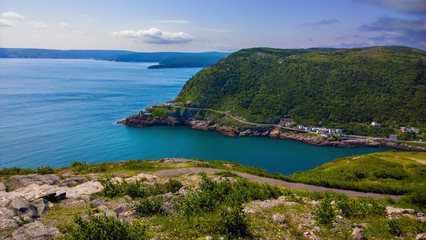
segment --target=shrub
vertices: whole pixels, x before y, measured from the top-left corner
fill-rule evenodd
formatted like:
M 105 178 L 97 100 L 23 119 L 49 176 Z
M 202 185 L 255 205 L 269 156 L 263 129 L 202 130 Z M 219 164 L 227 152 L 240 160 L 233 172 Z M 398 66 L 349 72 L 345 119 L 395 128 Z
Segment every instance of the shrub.
M 148 238 L 146 230 L 147 230 L 147 226 L 141 222 L 136 222 L 128 223 L 120 220 L 113 217 L 107 217 L 103 215 L 97 217 L 89 216 L 89 221 L 84 221 L 80 215 L 76 215 L 73 223 L 67 227 L 64 239 L 74 239 L 97 240 L 101 239 L 106 240 L 123 240 L 144 239 Z
M 171 192 L 174 193 L 178 191 L 179 191 L 179 190 L 183 185 L 182 183 L 177 180 L 173 179 L 169 179 L 169 181 L 165 184 L 165 188 L 167 192 Z
M 326 193 L 325 198 L 321 199 L 320 201 L 320 205 L 315 208 L 314 212 L 316 220 L 321 224 L 330 225 L 332 224 L 336 216 L 336 212 L 334 208 L 331 203 L 332 199 L 330 194 Z
M 134 208 L 138 215 L 143 217 L 155 215 L 159 214 L 163 214 L 163 212 L 161 208 L 163 203 L 163 197 L 161 196 L 154 196 L 156 197 L 145 198 L 140 200 L 134 204 Z
M 242 206 L 240 205 L 241 206 L 230 208 L 232 209 L 225 209 L 221 211 L 219 221 L 222 226 L 222 232 L 227 235 L 233 237 L 242 237 L 247 235 L 248 224 L 247 224 L 242 213 Z
M 386 211 L 384 206 L 379 204 L 375 201 L 362 200 L 349 198 L 348 197 L 344 197 L 344 198 L 338 201 L 337 202 L 337 207 L 341 212 L 342 216 L 350 218 L 365 218 L 368 216 L 378 216 L 382 217 L 385 216 Z

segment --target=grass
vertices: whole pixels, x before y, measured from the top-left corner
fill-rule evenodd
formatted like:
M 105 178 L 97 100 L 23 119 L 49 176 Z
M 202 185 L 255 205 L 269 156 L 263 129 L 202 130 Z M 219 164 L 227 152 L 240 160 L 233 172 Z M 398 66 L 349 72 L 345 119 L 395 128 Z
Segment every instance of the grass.
M 336 188 L 349 189 L 361 191 L 382 193 L 387 194 L 409 194 L 424 188 L 426 183 L 426 165 L 419 163 L 426 160 L 426 153 L 412 152 L 398 152 L 392 151 L 390 152 L 375 153 L 359 156 L 349 157 L 338 159 L 311 170 L 302 173 L 298 172 L 289 176 L 289 180 L 310 184 Z

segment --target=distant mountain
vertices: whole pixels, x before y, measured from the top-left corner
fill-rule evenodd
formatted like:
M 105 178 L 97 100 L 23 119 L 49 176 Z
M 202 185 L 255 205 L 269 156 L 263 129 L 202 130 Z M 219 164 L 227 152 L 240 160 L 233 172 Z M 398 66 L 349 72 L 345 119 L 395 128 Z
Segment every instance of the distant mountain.
M 219 61 L 227 57 L 231 53 L 211 52 L 205 53 L 198 53 L 188 54 L 177 56 L 172 57 L 170 56 L 161 61 L 160 61 L 159 65 L 154 65 L 149 67 L 150 69 L 157 68 L 169 68 L 192 67 L 205 67 L 213 65 Z
M 229 55 L 229 53 L 216 52 L 194 53 L 164 52 L 140 53 L 128 51 L 114 50 L 60 50 L 38 49 L 5 48 L 4 48 L 0 48 L 0 58 L 39 58 L 62 59 L 94 59 L 125 62 L 158 62 L 161 64 L 152 66 L 149 68 L 171 68 L 194 67 L 203 67 L 210 66 Z
M 389 125 L 408 124 L 419 126 L 426 126 L 426 53 L 421 50 L 404 47 L 372 47 L 370 48 L 344 49 L 278 49 L 262 48 L 244 49 L 230 55 L 213 66 L 204 68 L 186 83 L 180 93 L 175 99 L 177 103 L 230 112 L 243 117 L 250 121 L 264 122 L 276 120 L 282 117 L 290 117 L 298 123 L 317 126 L 320 121 L 329 126 L 350 123 L 367 123 L 374 121 Z
M 10 48 L 0 48 L 0 58 L 39 58 L 62 59 L 103 59 L 133 53 L 129 51 L 113 50 L 61 50 L 39 49 L 32 49 Z

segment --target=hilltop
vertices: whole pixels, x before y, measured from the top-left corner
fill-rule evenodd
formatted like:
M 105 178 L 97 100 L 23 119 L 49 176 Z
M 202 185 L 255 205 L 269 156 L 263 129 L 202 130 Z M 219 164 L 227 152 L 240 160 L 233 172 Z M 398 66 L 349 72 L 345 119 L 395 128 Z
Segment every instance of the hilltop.
M 262 48 L 244 49 L 234 53 L 212 66 L 203 69 L 187 82 L 175 100 L 177 105 L 212 109 L 234 114 L 252 122 L 277 123 L 281 117 L 290 118 L 299 124 L 317 126 L 321 120 L 323 126 L 343 128 L 347 133 L 388 137 L 399 126 L 414 126 L 425 130 L 426 108 L 426 53 L 421 50 L 405 47 L 372 47 L 370 48 L 342 49 L 278 49 Z M 379 128 L 368 127 L 373 120 L 382 123 Z
M 221 52 L 184 53 L 178 52 L 148 52 L 144 53 L 118 50 L 62 50 L 40 49 L 7 48 L 6 48 L 0 48 L 0 58 L 31 58 L 54 59 L 91 59 L 112 61 L 125 62 L 158 62 L 160 63 L 149 67 L 150 69 L 157 68 L 176 68 L 199 67 L 203 67 L 210 66 L 229 55 L 229 53 Z
M 352 177 L 349 171 L 340 174 L 339 166 L 353 166 L 364 163 L 365 159 L 383 159 L 371 163 L 372 168 L 363 168 L 363 174 L 369 177 L 388 170 L 389 161 L 402 166 L 406 179 L 396 179 L 393 184 L 411 185 L 404 197 L 398 196 L 349 191 L 281 181 L 288 176 L 271 174 L 264 170 L 231 162 L 170 158 L 158 160 L 133 160 L 90 165 L 83 162 L 73 162 L 70 167 L 55 169 L 48 167 L 36 169 L 0 169 L 0 238 L 21 239 L 226 239 L 391 239 L 413 239 L 426 232 L 426 223 L 424 187 L 424 153 L 399 153 L 395 155 L 391 152 L 358 156 L 334 161 L 338 166 L 335 170 L 325 166 L 329 174 Z M 366 181 L 364 185 L 375 186 L 375 181 Z M 393 168 L 389 173 L 400 174 L 398 168 Z M 304 178 L 315 180 L 309 172 Z M 391 193 L 391 189 L 384 189 L 383 193 Z M 383 177 L 377 181 L 388 181 Z

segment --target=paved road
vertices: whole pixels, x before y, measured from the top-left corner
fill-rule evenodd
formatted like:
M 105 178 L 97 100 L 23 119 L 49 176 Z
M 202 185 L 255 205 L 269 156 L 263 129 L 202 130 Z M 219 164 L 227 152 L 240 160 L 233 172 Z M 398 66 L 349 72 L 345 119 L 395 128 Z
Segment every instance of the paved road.
M 289 182 L 275 179 L 267 178 L 239 172 L 231 171 L 231 172 L 240 176 L 247 179 L 271 184 L 295 189 L 311 191 L 320 192 L 324 192 L 329 191 L 354 197 L 360 197 L 369 198 L 367 197 L 376 198 L 383 198 L 387 195 L 368 192 L 361 192 L 349 190 L 345 190 L 332 188 L 328 188 L 320 186 Z M 222 169 L 207 168 L 197 167 L 192 167 L 188 168 L 173 169 L 165 170 L 159 170 L 153 174 L 161 177 L 169 177 L 186 174 L 194 174 L 202 172 L 209 174 L 213 174 L 218 172 L 227 171 Z M 403 195 L 388 195 L 390 197 L 393 199 L 399 199 Z

